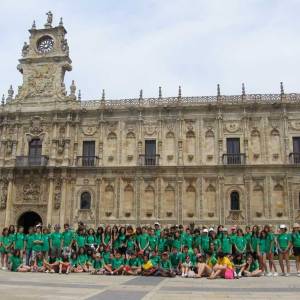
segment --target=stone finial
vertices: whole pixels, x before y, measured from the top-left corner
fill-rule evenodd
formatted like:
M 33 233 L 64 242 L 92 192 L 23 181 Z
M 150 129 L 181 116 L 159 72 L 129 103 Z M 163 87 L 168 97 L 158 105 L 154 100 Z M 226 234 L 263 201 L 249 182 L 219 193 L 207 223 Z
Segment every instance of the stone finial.
M 242 83 L 242 95 L 245 96 L 246 94 L 245 89 L 245 85 L 246 84 Z
M 7 100 L 11 100 L 12 99 L 14 94 L 14 91 L 11 84 L 10 87 L 8 90 L 8 95 Z
M 1 105 L 4 106 L 5 104 L 5 95 L 3 94 L 2 96 Z
M 72 82 L 70 86 L 70 94 L 71 96 L 75 96 L 76 88 L 75 82 L 73 79 Z
M 31 29 L 34 30 L 36 30 L 36 24 L 35 19 L 32 24 L 32 25 Z
M 63 25 L 63 18 L 61 17 L 59 22 L 59 26 L 62 27 Z
M 80 102 L 81 98 L 81 90 L 79 90 L 78 93 L 78 99 Z
M 26 41 L 25 43 L 24 41 L 24 44 L 22 48 L 22 56 L 24 57 L 28 54 L 29 50 L 29 46 Z
M 182 91 L 181 86 L 179 86 L 178 91 L 178 98 L 181 98 L 182 94 Z
M 217 84 L 217 96 L 220 96 L 221 95 L 220 88 L 220 84 Z
M 45 28 L 50 28 L 52 27 L 53 15 L 51 11 L 50 11 L 46 13 L 47 17 L 47 21 L 45 25 L 44 24 Z
M 101 100 L 104 101 L 105 101 L 105 89 L 102 89 L 102 93 Z
M 159 86 L 159 98 L 162 98 L 162 88 L 163 87 Z
M 143 99 L 143 90 L 141 88 L 139 95 L 139 99 Z
M 284 93 L 284 89 L 283 82 L 280 82 L 280 92 L 282 96 Z

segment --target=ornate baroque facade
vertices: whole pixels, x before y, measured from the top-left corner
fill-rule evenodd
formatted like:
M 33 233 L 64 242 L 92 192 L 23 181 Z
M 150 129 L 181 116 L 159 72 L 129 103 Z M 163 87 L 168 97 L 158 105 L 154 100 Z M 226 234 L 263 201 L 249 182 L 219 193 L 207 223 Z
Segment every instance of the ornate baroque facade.
M 43 29 L 31 28 L 29 44 L 24 44 L 18 70 L 23 74 L 23 83 L 15 94 L 10 87 L 7 98 L 3 98 L 0 113 L 0 187 L 1 191 L 0 208 L 0 226 L 19 223 L 26 212 L 31 211 L 39 215 L 44 224 L 67 223 L 75 224 L 80 220 L 92 225 L 104 223 L 119 223 L 148 224 L 158 220 L 162 223 L 238 224 L 261 223 L 290 223 L 300 219 L 300 153 L 300 94 L 285 94 L 282 85 L 280 94 L 246 94 L 244 88 L 241 95 L 229 96 L 221 95 L 219 88 L 216 97 L 183 97 L 180 89 L 177 98 L 163 98 L 160 89 L 159 98 L 143 98 L 142 91 L 138 99 L 106 100 L 103 92 L 101 100 L 83 101 L 75 94 L 76 87 L 73 81 L 68 94 L 64 84 L 64 73 L 72 69 L 65 29 L 61 21 L 57 27 L 52 26 L 52 14 L 48 12 L 48 19 Z

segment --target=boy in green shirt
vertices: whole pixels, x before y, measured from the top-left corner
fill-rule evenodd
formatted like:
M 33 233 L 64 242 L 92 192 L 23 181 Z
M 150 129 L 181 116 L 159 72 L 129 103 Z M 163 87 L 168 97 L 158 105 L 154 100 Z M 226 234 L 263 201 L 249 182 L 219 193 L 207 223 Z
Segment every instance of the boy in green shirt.
M 172 265 L 169 259 L 168 258 L 168 254 L 169 253 L 165 252 L 162 254 L 162 258 L 160 264 L 159 272 L 161 276 L 166 277 L 175 277 L 176 275 L 176 274 L 172 269 Z
M 120 252 L 116 252 L 115 256 L 112 260 L 111 265 L 112 275 L 121 275 L 123 271 L 125 264 L 123 257 L 122 257 Z
M 61 252 L 62 236 L 62 235 L 60 232 L 60 227 L 57 223 L 54 228 L 54 232 L 51 234 L 50 241 L 50 245 L 51 253 L 57 257 L 59 257 Z
M 28 272 L 30 271 L 30 267 L 23 264 L 23 261 L 20 254 L 20 250 L 14 250 L 13 254 L 9 257 L 9 262 L 10 270 L 14 272 Z

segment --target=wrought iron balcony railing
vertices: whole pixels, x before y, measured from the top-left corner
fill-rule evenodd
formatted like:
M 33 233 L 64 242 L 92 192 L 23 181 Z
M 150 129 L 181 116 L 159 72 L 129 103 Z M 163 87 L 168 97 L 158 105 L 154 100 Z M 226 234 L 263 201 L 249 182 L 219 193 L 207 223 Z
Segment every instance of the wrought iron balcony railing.
M 141 154 L 143 155 L 139 155 L 139 165 L 142 166 L 155 166 L 159 165 L 159 163 L 160 155 L 149 155 Z
M 48 156 L 43 156 L 43 155 L 41 156 L 32 157 L 30 156 L 17 156 L 16 159 L 16 166 L 18 167 L 22 167 L 39 166 L 47 166 L 48 162 Z
M 300 164 L 300 153 L 298 152 L 293 152 L 295 153 L 290 153 L 289 156 L 289 162 L 292 164 Z
M 246 161 L 246 158 L 244 153 L 240 153 L 236 154 L 223 154 L 222 160 L 224 165 L 245 165 Z
M 97 156 L 77 156 L 76 165 L 76 166 L 89 167 L 94 167 L 98 165 L 99 157 Z

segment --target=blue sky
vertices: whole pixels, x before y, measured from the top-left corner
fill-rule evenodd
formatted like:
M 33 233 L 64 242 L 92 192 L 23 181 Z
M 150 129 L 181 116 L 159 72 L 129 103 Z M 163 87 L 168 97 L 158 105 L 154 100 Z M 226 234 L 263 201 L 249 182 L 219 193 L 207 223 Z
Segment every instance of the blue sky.
M 286 92 L 300 92 L 300 42 L 299 38 L 300 26 L 300 0 L 129 0 L 76 0 L 70 1 L 0 0 L 1 17 L 0 22 L 0 93 L 6 93 L 11 83 L 16 91 L 18 86 L 23 80 L 16 68 L 24 41 L 28 41 L 29 35 L 28 30 L 35 18 L 38 29 L 44 26 L 46 19 L 46 11 L 51 10 L 54 15 L 54 24 L 58 24 L 59 17 L 63 17 L 70 48 L 70 55 L 73 62 L 73 72 L 67 73 L 65 81 L 68 88 L 73 78 L 81 90 L 83 99 L 100 99 L 101 89 L 105 88 L 107 97 L 112 99 L 137 97 L 140 89 L 144 89 L 144 97 L 153 97 L 158 95 L 158 85 L 163 87 L 163 96 L 176 96 L 180 84 L 184 96 L 216 95 L 216 84 L 220 82 L 222 94 L 241 94 L 241 82 L 246 83 L 246 93 L 279 93 L 279 83 L 283 80 Z

